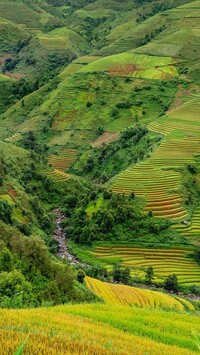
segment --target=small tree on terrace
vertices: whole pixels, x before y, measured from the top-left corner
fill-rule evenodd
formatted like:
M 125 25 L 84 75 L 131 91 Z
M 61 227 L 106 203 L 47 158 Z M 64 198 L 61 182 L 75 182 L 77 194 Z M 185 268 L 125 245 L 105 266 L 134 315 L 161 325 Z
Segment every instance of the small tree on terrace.
M 180 288 L 178 283 L 177 276 L 178 275 L 173 274 L 171 275 L 169 275 L 166 279 L 164 284 L 164 288 L 169 291 L 178 292 Z
M 115 266 L 113 269 L 113 281 L 120 282 L 121 280 L 121 268 L 119 266 Z
M 200 247 L 196 247 L 195 251 L 194 252 L 194 257 L 196 261 L 200 264 Z
M 149 284 L 151 284 L 154 278 L 154 273 L 153 266 L 152 268 L 151 266 L 147 268 L 145 276 L 145 281 Z
M 124 268 L 126 269 L 122 269 L 121 272 L 121 282 L 126 285 L 130 284 L 131 278 L 130 273 L 130 269 L 128 268 Z

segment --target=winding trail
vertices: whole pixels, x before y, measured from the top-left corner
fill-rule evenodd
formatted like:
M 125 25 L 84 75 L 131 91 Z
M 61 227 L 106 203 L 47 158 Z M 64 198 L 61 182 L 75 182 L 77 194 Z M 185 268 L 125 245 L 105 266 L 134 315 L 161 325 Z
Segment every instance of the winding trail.
M 70 264 L 75 265 L 80 264 L 80 261 L 77 259 L 71 254 L 70 253 L 67 246 L 67 240 L 64 231 L 62 227 L 62 222 L 65 218 L 64 214 L 59 210 L 61 209 L 55 209 L 54 212 L 56 217 L 55 220 L 56 224 L 56 228 L 54 232 L 53 237 L 59 244 L 59 249 L 57 255 L 58 256 L 61 258 L 67 259 L 70 263 Z

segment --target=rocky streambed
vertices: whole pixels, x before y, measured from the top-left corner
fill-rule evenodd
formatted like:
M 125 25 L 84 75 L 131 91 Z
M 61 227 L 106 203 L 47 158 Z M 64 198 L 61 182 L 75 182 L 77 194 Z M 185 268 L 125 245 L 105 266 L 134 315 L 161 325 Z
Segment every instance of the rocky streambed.
M 54 239 L 59 243 L 59 249 L 57 255 L 58 256 L 62 258 L 67 259 L 70 263 L 74 265 L 76 264 L 80 264 L 79 260 L 77 259 L 69 252 L 67 244 L 67 239 L 64 231 L 62 227 L 62 222 L 65 218 L 64 214 L 59 210 L 61 209 L 55 209 L 54 212 L 56 217 L 55 218 L 56 228 L 53 235 Z

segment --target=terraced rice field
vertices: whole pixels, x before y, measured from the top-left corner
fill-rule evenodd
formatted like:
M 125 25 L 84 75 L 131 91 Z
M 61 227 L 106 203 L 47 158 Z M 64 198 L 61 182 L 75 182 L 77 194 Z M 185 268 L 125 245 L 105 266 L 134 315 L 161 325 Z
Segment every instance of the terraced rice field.
M 57 169 L 54 169 L 51 171 L 46 172 L 46 175 L 54 179 L 58 182 L 61 182 L 69 179 L 70 177 L 71 179 L 71 175 L 63 172 Z
M 64 172 L 74 163 L 77 157 L 77 152 L 76 150 L 68 149 L 63 149 L 60 153 L 59 155 L 51 155 L 49 158 L 49 164 L 51 165 L 57 170 Z
M 181 198 L 178 193 L 180 188 L 180 176 L 178 172 L 172 171 L 164 171 L 158 167 L 155 167 L 151 164 L 146 162 L 130 168 L 118 175 L 116 180 L 112 186 L 112 190 L 117 193 L 122 192 L 126 194 L 130 194 L 132 190 L 138 196 L 146 198 L 146 211 L 151 210 L 153 211 L 155 217 L 168 218 L 172 218 L 176 219 L 183 218 L 187 216 L 187 214 L 182 205 Z
M 176 225 L 173 227 L 183 235 L 183 236 L 188 237 L 191 239 L 199 239 L 200 235 L 200 206 L 197 206 L 195 209 L 190 222 L 189 225 L 185 225 L 181 224 Z
M 188 99 L 179 107 L 169 112 L 167 117 L 161 118 L 148 125 L 148 129 L 163 134 L 165 138 L 160 146 L 155 150 L 150 158 L 143 162 L 130 167 L 111 180 L 110 184 L 113 191 L 120 193 L 130 194 L 133 190 L 136 195 L 146 198 L 146 211 L 152 210 L 155 217 L 169 218 L 177 220 L 186 218 L 188 214 L 184 206 L 184 202 L 181 197 L 181 174 L 174 169 L 193 161 L 196 154 L 200 153 L 200 118 L 199 95 L 194 95 Z
M 95 294 L 103 299 L 105 303 L 109 304 L 131 306 L 135 305 L 137 306 L 146 308 L 147 307 L 160 308 L 158 307 L 167 308 L 174 308 L 180 310 L 184 310 L 187 306 L 190 310 L 194 310 L 194 306 L 188 301 L 184 299 L 178 298 L 173 297 L 163 293 L 139 288 L 122 285 L 120 285 L 103 282 L 94 278 L 86 277 L 86 284 Z
M 17 350 L 22 342 L 27 338 L 26 344 L 24 348 L 24 354 L 36 355 L 41 354 L 55 355 L 61 354 L 120 355 L 142 355 L 146 354 L 151 355 L 193 355 L 198 353 L 198 347 L 190 329 L 194 329 L 197 334 L 200 333 L 200 323 L 197 315 L 163 310 L 121 306 L 95 303 L 97 304 L 66 305 L 48 308 L 16 310 L 0 310 L 0 351 L 1 355 L 14 354 Z
M 189 250 L 177 248 L 163 249 L 147 249 L 136 247 L 127 247 L 119 246 L 105 247 L 97 247 L 93 253 L 97 257 L 103 260 L 107 265 L 111 265 L 112 261 L 115 262 L 115 260 L 121 261 L 121 265 L 124 267 L 127 267 L 131 269 L 131 275 L 136 278 L 139 277 L 144 278 L 145 271 L 149 266 L 153 267 L 155 275 L 155 281 L 163 281 L 168 275 L 172 274 L 176 274 L 178 278 L 178 282 L 182 285 L 189 286 L 195 284 L 200 286 L 200 268 L 198 264 L 191 258 L 187 257 L 190 252 Z
M 23 136 L 19 133 L 17 133 L 15 134 L 10 137 L 6 139 L 6 142 L 11 142 L 12 143 L 17 141 L 21 139 L 22 137 Z
M 128 76 L 142 78 L 163 80 L 168 78 L 172 78 L 178 75 L 178 73 L 174 65 L 175 60 L 169 57 L 163 57 L 143 55 L 125 52 L 120 54 L 110 56 L 102 58 L 88 65 L 80 70 L 80 72 L 88 72 L 103 71 L 107 72 L 112 76 Z

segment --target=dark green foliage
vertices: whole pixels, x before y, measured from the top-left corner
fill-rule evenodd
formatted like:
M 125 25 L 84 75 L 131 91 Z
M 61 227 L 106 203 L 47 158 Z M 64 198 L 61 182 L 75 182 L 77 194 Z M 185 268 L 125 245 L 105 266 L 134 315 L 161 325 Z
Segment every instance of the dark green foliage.
M 75 300 L 79 301 L 88 300 L 94 300 L 94 296 L 83 287 L 81 292 L 82 296 L 79 293 L 79 289 L 76 283 L 76 273 L 67 263 L 54 260 L 50 255 L 47 248 L 41 238 L 37 237 L 26 237 L 21 234 L 15 229 L 0 223 L 0 240 L 4 246 L 0 254 L 0 306 L 10 308 L 12 307 L 19 308 L 27 306 L 35 306 L 43 304 L 57 304 Z
M 174 273 L 173 275 L 169 275 L 166 279 L 164 284 L 164 288 L 168 291 L 178 292 L 180 290 L 180 286 L 179 286 L 177 277 Z
M 12 308 L 22 308 L 20 307 L 31 305 L 34 300 L 31 290 L 31 284 L 25 280 L 25 278 L 19 271 L 15 270 L 11 272 L 1 272 L 0 275 L 0 303 L 1 307 Z
M 38 141 L 38 137 L 35 135 L 33 131 L 29 131 L 28 133 L 24 135 L 21 142 L 22 146 L 26 149 L 31 150 L 37 153 L 38 154 L 42 155 L 46 153 L 48 149 L 46 145 L 46 144 L 42 143 L 44 142 Z
M 168 229 L 170 225 L 170 221 L 150 217 L 144 214 L 138 200 L 132 196 L 128 196 L 112 193 L 108 191 L 104 191 L 105 200 L 104 201 L 102 193 L 92 194 L 91 190 L 89 194 L 86 192 L 78 199 L 70 197 L 70 200 L 77 201 L 75 205 L 70 208 L 69 204 L 65 205 L 63 210 L 67 217 L 63 224 L 67 235 L 77 243 L 89 245 L 96 240 L 100 241 L 107 240 L 111 241 L 112 240 L 127 240 L 132 241 L 141 235 L 151 234 L 156 235 L 161 232 Z M 94 210 L 89 218 L 86 209 L 88 204 L 93 206 Z M 100 207 L 95 211 L 96 198 L 100 198 L 102 202 Z
M 13 257 L 11 253 L 8 249 L 3 249 L 0 253 L 0 272 L 4 271 L 7 272 L 11 272 L 13 269 Z
M 195 285 L 193 285 L 189 287 L 190 292 L 193 294 L 200 295 L 200 287 Z
M 200 264 L 200 247 L 196 247 L 194 253 L 194 257 L 196 261 Z
M 150 154 L 154 146 L 159 143 L 160 137 L 149 133 L 148 133 L 147 129 L 141 126 L 137 126 L 128 128 L 123 131 L 119 140 L 110 144 L 99 149 L 90 150 L 90 154 L 85 162 L 83 166 L 83 174 L 87 175 L 93 179 L 98 182 L 104 183 L 119 172 L 127 167 L 131 164 L 136 163 L 141 160 L 142 160 Z M 72 171 L 77 171 L 72 169 Z
M 112 275 L 113 277 L 113 281 L 116 282 L 121 283 L 127 285 L 131 284 L 130 268 L 122 268 L 118 266 L 115 266 L 113 269 Z
M 151 284 L 154 278 L 154 273 L 153 266 L 152 268 L 151 266 L 147 268 L 145 276 L 145 281 L 148 283 L 146 284 Z
M 85 276 L 85 272 L 83 270 L 79 269 L 77 273 L 77 281 L 81 283 L 85 282 L 84 281 Z
M 121 280 L 121 268 L 118 266 L 117 266 L 113 268 L 113 281 L 120 282 Z
M 8 203 L 7 201 L 0 201 L 0 220 L 1 220 L 6 223 L 12 223 L 12 217 L 11 219 L 12 213 L 12 208 Z
M 124 268 L 126 269 L 122 269 L 121 276 L 121 282 L 126 285 L 130 284 L 131 278 L 130 273 L 130 269 L 128 268 Z

